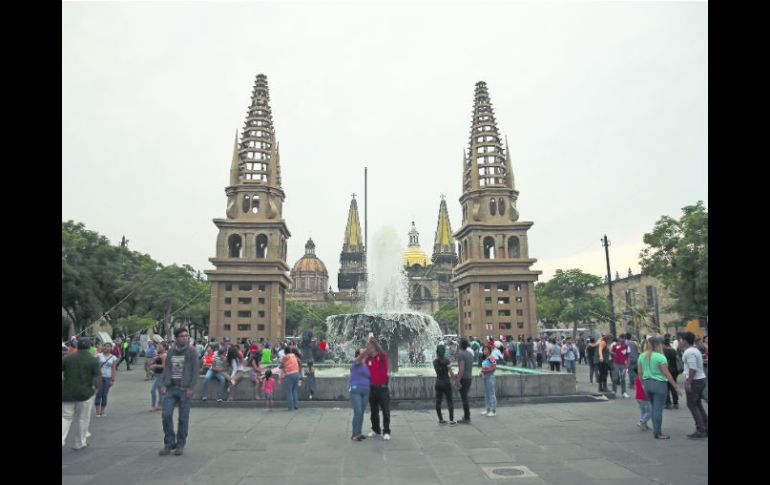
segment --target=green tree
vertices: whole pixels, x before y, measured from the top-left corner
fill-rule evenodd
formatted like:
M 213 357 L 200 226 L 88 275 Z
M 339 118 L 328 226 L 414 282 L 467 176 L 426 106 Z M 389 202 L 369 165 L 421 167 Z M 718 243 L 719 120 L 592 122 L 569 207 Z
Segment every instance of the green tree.
M 144 332 L 154 327 L 156 323 L 155 319 L 134 315 L 130 315 L 128 316 L 114 319 L 113 324 L 113 328 L 122 335 L 131 336 Z
M 677 312 L 688 317 L 708 317 L 708 213 L 701 200 L 695 204 L 682 208 L 683 216 L 678 220 L 663 215 L 656 223 L 651 233 L 644 234 L 643 240 L 648 246 L 640 252 L 640 264 L 644 273 L 652 276 L 659 277 L 676 301 L 668 310 Z
M 602 321 L 608 321 L 612 315 L 612 309 L 607 299 L 599 295 L 591 294 L 588 290 L 603 283 L 600 277 L 583 272 L 579 269 L 570 269 L 566 271 L 558 269 L 552 279 L 545 283 L 536 285 L 536 295 L 538 316 L 545 322 L 547 328 L 553 328 L 559 323 L 573 323 L 573 335 L 577 333 L 578 323 L 585 323 L 593 318 Z
M 457 334 L 459 329 L 459 316 L 457 303 L 453 301 L 443 304 L 433 316 L 445 334 Z

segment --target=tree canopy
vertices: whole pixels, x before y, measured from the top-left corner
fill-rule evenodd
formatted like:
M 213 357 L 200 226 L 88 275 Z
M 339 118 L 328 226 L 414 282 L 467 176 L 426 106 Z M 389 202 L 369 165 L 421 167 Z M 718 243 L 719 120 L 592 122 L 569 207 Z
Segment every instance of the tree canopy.
M 163 266 L 148 255 L 129 250 L 125 245 L 112 246 L 106 237 L 86 229 L 82 223 L 67 221 L 62 223 L 62 334 L 64 338 L 71 322 L 76 333 L 80 333 L 102 317 L 112 325 L 114 332 L 124 335 L 133 335 L 146 332 L 150 327 L 162 335 L 166 334 L 174 320 L 181 320 L 205 333 L 208 327 L 210 285 L 190 266 Z
M 656 223 L 651 233 L 644 234 L 643 240 L 648 246 L 640 252 L 640 264 L 644 273 L 652 276 L 659 277 L 676 302 L 666 310 L 677 312 L 687 317 L 708 317 L 708 213 L 701 200 L 695 204 L 682 208 L 682 217 L 678 220 L 668 216 L 662 216 Z
M 612 308 L 607 299 L 601 295 L 590 294 L 589 289 L 602 284 L 602 278 L 584 272 L 579 269 L 560 270 L 559 268 L 548 282 L 537 284 L 535 288 L 538 318 L 543 321 L 546 328 L 554 328 L 560 323 L 573 323 L 573 330 L 577 329 L 578 323 L 584 323 L 590 320 L 609 321 L 612 315 Z

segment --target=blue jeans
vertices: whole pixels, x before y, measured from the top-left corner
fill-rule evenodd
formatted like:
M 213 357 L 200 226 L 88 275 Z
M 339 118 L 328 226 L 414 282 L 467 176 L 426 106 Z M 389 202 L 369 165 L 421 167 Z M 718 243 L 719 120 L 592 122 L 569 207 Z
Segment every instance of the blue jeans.
M 571 373 L 575 374 L 576 372 L 576 361 L 574 360 L 566 360 L 565 358 L 565 366 L 568 372 Z
M 617 385 L 620 384 L 621 386 L 621 392 L 624 393 L 626 392 L 626 388 L 625 373 L 626 367 L 618 364 L 612 363 L 612 384 L 613 392 L 617 393 Z
M 185 446 L 188 433 L 190 406 L 191 400 L 186 396 L 185 392 L 181 387 L 173 386 L 166 389 L 166 393 L 162 401 L 162 422 L 164 434 L 164 446 L 166 449 L 181 448 Z M 178 426 L 178 430 L 176 436 L 174 432 L 173 417 L 174 408 L 179 405 Z
M 291 410 L 298 409 L 298 385 L 300 377 L 299 371 L 298 373 L 289 374 L 284 377 L 285 386 L 287 398 L 288 409 Z
M 656 434 L 662 434 L 662 427 L 663 411 L 668 390 L 667 382 L 658 381 L 653 379 L 643 379 L 643 388 L 652 408 L 652 413 L 653 429 Z
M 209 369 L 204 379 L 204 382 L 201 391 L 201 397 L 207 396 L 207 391 L 209 382 L 212 378 L 216 378 L 219 382 L 218 398 L 222 398 L 224 394 L 226 378 L 223 372 L 214 371 Z
M 485 393 L 485 405 L 487 411 L 496 412 L 496 406 L 495 383 L 495 377 L 494 373 L 488 373 L 483 376 L 484 387 Z
M 160 401 L 158 398 L 160 389 L 162 385 L 162 373 L 158 374 L 159 373 L 154 373 L 154 381 L 151 390 L 151 395 L 152 407 L 156 407 L 156 402 L 162 401 L 162 395 Z
M 353 407 L 352 436 L 354 437 L 362 434 L 362 427 L 366 405 L 369 395 L 369 389 L 367 388 L 350 389 L 350 399 Z
M 636 400 L 640 410 L 640 422 L 646 424 L 651 418 L 652 412 L 650 402 L 646 400 Z
M 111 378 L 102 377 L 101 385 L 96 395 L 95 405 L 101 407 L 106 407 L 107 401 L 107 397 L 110 387 Z

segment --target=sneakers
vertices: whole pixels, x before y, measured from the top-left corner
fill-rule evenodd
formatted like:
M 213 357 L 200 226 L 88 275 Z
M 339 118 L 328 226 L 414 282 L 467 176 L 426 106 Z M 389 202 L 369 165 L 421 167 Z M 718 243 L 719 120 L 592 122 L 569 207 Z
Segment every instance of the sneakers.
M 179 456 L 183 455 L 183 452 L 184 448 L 182 447 L 176 447 L 178 448 L 174 449 L 173 453 L 175 456 Z
M 442 425 L 446 425 L 447 423 L 447 421 L 442 419 L 438 421 L 438 424 Z
M 391 435 L 387 433 L 386 432 L 383 436 L 383 438 L 386 442 L 387 441 L 391 440 Z
M 207 400 L 207 396 L 203 396 L 202 398 L 201 396 L 201 401 L 205 401 Z
M 471 424 L 471 420 L 469 419 L 460 419 L 462 420 L 457 421 L 457 423 L 462 424 Z
M 486 416 L 488 415 L 488 411 L 484 411 L 480 413 L 482 416 Z
M 488 417 L 492 417 L 496 416 L 495 410 L 490 412 L 485 415 Z
M 654 434 L 655 439 L 661 439 L 666 440 L 670 439 L 670 436 L 656 433 L 657 434 Z
M 223 399 L 222 398 L 218 398 L 217 401 L 219 403 L 223 402 Z
M 625 399 L 629 398 L 629 395 L 625 392 L 624 391 L 622 395 Z
M 165 456 L 170 455 L 171 451 L 171 449 L 169 448 L 164 448 L 159 451 L 159 455 L 161 456 Z
M 450 420 L 449 423 L 450 426 L 454 426 L 458 423 L 456 421 L 452 420 Z
M 695 431 L 697 432 L 688 435 L 686 436 L 690 439 L 703 439 L 708 437 L 708 433 L 707 432 L 703 432 Z
M 640 429 L 642 431 L 648 431 L 650 430 L 649 426 L 645 423 L 640 421 L 637 425 Z
M 378 437 L 380 436 L 380 434 L 373 431 L 370 431 L 367 435 L 369 438 Z

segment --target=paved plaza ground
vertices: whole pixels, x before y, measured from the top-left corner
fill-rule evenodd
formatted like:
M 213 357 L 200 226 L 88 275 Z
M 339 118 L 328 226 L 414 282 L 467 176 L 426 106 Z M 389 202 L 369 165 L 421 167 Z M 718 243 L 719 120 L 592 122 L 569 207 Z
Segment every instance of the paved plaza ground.
M 597 402 L 526 404 L 499 407 L 496 418 L 479 416 L 480 408 L 472 408 L 472 425 L 438 426 L 435 410 L 399 410 L 391 412 L 393 440 L 369 439 L 359 443 L 350 441 L 352 412 L 348 402 L 337 408 L 308 407 L 300 401 L 300 411 L 288 412 L 282 406 L 266 413 L 261 401 L 256 408 L 234 407 L 228 408 L 192 407 L 189 439 L 183 456 L 157 456 L 163 440 L 160 412 L 150 412 L 150 382 L 144 380 L 140 365 L 130 372 L 119 371 L 117 383 L 110 393 L 106 418 L 92 418 L 90 446 L 80 451 L 71 450 L 72 437 L 62 452 L 62 484 L 70 484 L 260 484 L 420 484 L 475 485 L 480 484 L 627 485 L 658 484 L 691 485 L 708 483 L 708 440 L 690 440 L 685 437 L 695 429 L 683 395 L 678 410 L 664 410 L 663 430 L 672 440 L 657 440 L 637 428 L 639 413 L 634 397 Z M 528 476 L 492 479 L 487 470 L 521 465 Z M 587 366 L 578 366 L 579 391 L 594 392 L 597 386 L 588 384 Z M 463 417 L 459 396 L 455 393 L 456 416 Z M 368 431 L 368 407 L 363 426 Z

